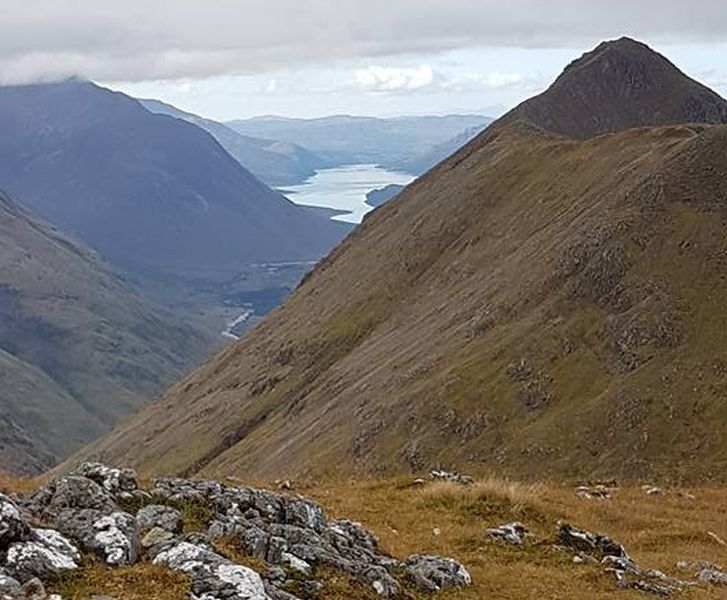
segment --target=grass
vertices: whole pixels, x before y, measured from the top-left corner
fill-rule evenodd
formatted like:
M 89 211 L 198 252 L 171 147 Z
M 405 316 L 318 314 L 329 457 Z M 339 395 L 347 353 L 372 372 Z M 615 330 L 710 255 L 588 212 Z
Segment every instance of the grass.
M 97 595 L 109 596 L 117 600 L 186 600 L 189 596 L 190 581 L 187 576 L 163 567 L 147 564 L 136 565 L 132 567 L 111 568 L 94 561 L 87 564 L 77 571 L 67 572 L 48 585 L 49 590 L 60 595 L 65 600 L 87 600 Z
M 666 489 L 662 495 L 648 496 L 637 484 L 618 488 L 610 501 L 580 499 L 572 486 L 552 483 L 525 483 L 489 476 L 466 487 L 447 482 L 430 482 L 413 486 L 411 478 L 313 481 L 299 483 L 294 492 L 316 498 L 326 509 L 330 518 L 348 518 L 362 523 L 378 535 L 383 553 L 402 559 L 412 554 L 434 554 L 456 558 L 468 568 L 475 583 L 468 589 L 446 591 L 433 597 L 411 588 L 403 578 L 403 600 L 478 600 L 482 598 L 501 600 L 560 600 L 641 599 L 649 598 L 639 592 L 618 589 L 612 577 L 597 565 L 573 565 L 572 553 L 556 548 L 552 542 L 559 522 L 565 520 L 575 526 L 606 534 L 620 542 L 642 567 L 659 569 L 670 575 L 689 580 L 693 574 L 681 572 L 674 567 L 678 561 L 706 561 L 727 567 L 727 547 L 716 538 L 727 538 L 727 520 L 722 513 L 727 499 L 726 488 Z M 189 581 L 185 576 L 145 563 L 118 569 L 107 568 L 94 559 L 87 559 L 78 571 L 65 574 L 47 586 L 67 600 L 79 600 L 105 594 L 119 600 L 181 600 L 188 597 Z M 376 592 L 345 574 L 322 566 L 314 574 L 325 586 L 315 600 L 376 600 Z M 534 535 L 519 549 L 488 540 L 484 530 L 515 520 L 523 522 Z M 232 537 L 216 541 L 217 552 L 264 575 L 267 565 L 249 556 Z M 212 513 L 199 504 L 179 505 L 185 517 L 185 531 L 203 531 Z M 726 598 L 725 589 L 698 585 L 677 596 L 686 600 L 717 600 Z M 24 492 L 32 488 L 32 482 L 5 477 L 0 480 L 0 489 Z M 304 599 L 313 598 L 301 580 L 292 578 L 289 591 Z

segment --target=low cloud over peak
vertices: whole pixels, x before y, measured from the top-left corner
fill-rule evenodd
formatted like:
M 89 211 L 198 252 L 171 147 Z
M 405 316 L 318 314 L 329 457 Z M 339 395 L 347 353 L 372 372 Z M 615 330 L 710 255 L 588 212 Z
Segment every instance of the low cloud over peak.
M 103 80 L 132 81 L 197 78 L 229 74 L 258 73 L 292 66 L 327 63 L 335 59 L 368 58 L 441 51 L 479 46 L 538 47 L 576 47 L 624 33 L 653 40 L 680 42 L 719 40 L 727 37 L 727 14 L 720 0 L 703 0 L 696 11 L 687 4 L 670 0 L 643 0 L 637 3 L 619 0 L 588 4 L 579 0 L 511 0 L 507 3 L 484 0 L 370 0 L 218 0 L 209 3 L 196 0 L 172 0 L 111 2 L 107 0 L 35 0 L 30 11 L 27 2 L 4 0 L 0 15 L 0 80 L 11 83 L 63 78 L 74 75 Z M 373 68 L 361 71 L 362 82 L 373 89 L 431 85 L 437 75 L 422 68 L 397 73 Z

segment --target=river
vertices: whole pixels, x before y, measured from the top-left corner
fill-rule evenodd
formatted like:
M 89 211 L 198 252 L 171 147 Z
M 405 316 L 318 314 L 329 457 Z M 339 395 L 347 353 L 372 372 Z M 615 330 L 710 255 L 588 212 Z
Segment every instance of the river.
M 321 170 L 302 184 L 294 186 L 287 186 L 283 192 L 292 202 L 301 205 L 314 206 L 346 211 L 346 214 L 337 215 L 332 219 L 355 223 L 360 223 L 366 213 L 374 209 L 365 203 L 366 193 L 390 184 L 408 185 L 415 178 L 411 175 L 387 170 L 376 165 L 360 164 Z

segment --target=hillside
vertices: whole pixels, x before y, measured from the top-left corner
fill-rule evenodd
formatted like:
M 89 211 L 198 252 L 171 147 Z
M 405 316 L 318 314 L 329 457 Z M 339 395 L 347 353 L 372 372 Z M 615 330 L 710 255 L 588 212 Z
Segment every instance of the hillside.
M 49 225 L 27 214 L 4 196 L 0 196 L 0 468 L 25 473 L 39 473 L 109 428 L 123 415 L 130 413 L 206 357 L 213 343 L 196 326 L 186 323 L 136 296 L 92 251 Z
M 313 119 L 294 119 L 279 117 L 264 117 L 228 122 L 229 127 L 244 135 L 275 139 L 295 143 L 315 153 L 335 166 L 358 164 L 376 164 L 391 170 L 401 170 L 418 176 L 426 170 L 419 161 L 412 161 L 412 153 L 436 154 L 439 160 L 446 158 L 447 154 L 441 154 L 442 147 L 466 130 L 477 128 L 481 129 L 491 122 L 489 118 L 477 115 L 460 115 L 380 118 L 340 115 Z
M 263 184 L 232 158 L 209 134 L 194 125 L 175 118 L 149 113 L 136 100 L 86 82 L 73 80 L 64 83 L 0 88 L 0 186 L 57 226 L 83 240 L 112 263 L 132 271 L 191 272 L 202 274 L 239 272 L 241 264 L 280 260 L 316 260 L 347 233 L 346 227 L 304 211 Z
M 178 384 L 128 423 L 82 452 L 155 472 L 279 477 L 312 473 L 418 471 L 442 464 L 473 472 L 499 469 L 529 477 L 725 479 L 727 406 L 722 393 L 727 383 L 727 361 L 722 336 L 725 326 L 727 232 L 722 214 L 727 191 L 727 127 L 696 124 L 634 128 L 602 136 L 569 138 L 545 130 L 549 123 L 559 130 L 565 121 L 536 122 L 527 102 L 378 210 L 306 278 L 290 299 L 243 339 Z M 555 115 L 564 89 L 576 97 L 573 112 L 589 103 L 575 92 L 589 89 L 606 113 L 614 106 L 651 118 L 717 121 L 724 102 L 670 67 L 655 52 L 623 65 L 611 57 L 629 54 L 635 42 L 623 39 L 603 45 L 569 67 L 550 90 L 532 102 Z M 660 113 L 627 85 L 638 64 L 654 89 L 670 89 L 671 98 L 704 98 L 703 106 L 692 106 L 689 112 Z M 588 89 L 581 81 L 598 81 L 596 74 L 625 78 L 624 84 Z
M 221 123 L 180 110 L 173 106 L 156 100 L 139 100 L 149 112 L 166 115 L 185 120 L 198 126 L 210 133 L 231 156 L 269 186 L 277 187 L 298 184 L 315 174 L 316 170 L 324 168 L 329 165 L 326 161 L 303 148 L 292 143 L 246 136 Z

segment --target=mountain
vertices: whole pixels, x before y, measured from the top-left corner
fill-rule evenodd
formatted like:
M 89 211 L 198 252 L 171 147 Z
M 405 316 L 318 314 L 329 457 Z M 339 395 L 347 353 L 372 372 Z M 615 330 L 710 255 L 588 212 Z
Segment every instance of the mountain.
M 112 263 L 130 271 L 187 272 L 207 274 L 215 272 L 237 272 L 241 264 L 279 260 L 309 260 L 319 258 L 347 233 L 347 227 L 304 211 L 262 183 L 232 158 L 208 133 L 194 125 L 175 118 L 150 113 L 134 99 L 82 81 L 73 80 L 64 83 L 0 88 L 0 185 L 46 219 L 90 245 Z
M 399 168 L 404 171 L 415 174 L 423 174 L 436 165 L 450 156 L 482 132 L 494 119 L 487 119 L 486 123 L 466 129 L 449 139 L 417 153 L 403 163 Z
M 367 204 L 373 207 L 379 207 L 391 200 L 403 190 L 407 186 L 396 184 L 389 184 L 389 185 L 373 190 L 366 195 L 366 204 Z
M 646 125 L 664 125 L 693 122 L 706 123 L 727 123 L 727 104 L 718 94 L 682 73 L 665 57 L 655 52 L 643 43 L 625 37 L 613 42 L 605 42 L 569 65 L 547 91 L 525 102 L 500 119 L 499 126 L 519 121 L 527 122 L 546 130 L 578 139 L 585 139 L 599 134 Z
M 0 468 L 25 473 L 39 473 L 109 428 L 122 416 L 131 412 L 208 355 L 213 343 L 200 330 L 141 299 L 90 250 L 46 223 L 26 213 L 4 196 L 0 196 Z
M 316 171 L 329 166 L 326 161 L 294 143 L 244 136 L 224 124 L 182 111 L 171 105 L 155 100 L 140 100 L 143 106 L 152 113 L 163 114 L 184 120 L 194 124 L 211 134 L 230 155 L 267 185 L 276 187 L 299 184 L 314 175 Z
M 287 302 L 237 343 L 185 379 L 127 423 L 81 453 L 156 472 L 257 477 L 281 477 L 360 472 L 420 471 L 441 465 L 476 474 L 493 470 L 538 478 L 612 477 L 724 481 L 726 476 L 727 356 L 722 333 L 727 329 L 727 221 L 727 126 L 706 124 L 721 121 L 726 102 L 683 75 L 659 55 L 628 39 L 606 43 L 572 64 L 546 93 L 520 106 L 370 216 L 304 280 Z
M 342 115 L 313 119 L 294 119 L 279 117 L 260 117 L 229 122 L 227 126 L 244 135 L 283 140 L 297 144 L 313 152 L 335 166 L 355 164 L 376 164 L 391 170 L 417 169 L 409 172 L 415 175 L 421 174 L 419 165 L 410 164 L 413 148 L 425 152 L 445 143 L 465 130 L 485 127 L 492 119 L 477 115 L 464 115 L 382 118 L 347 116 Z

